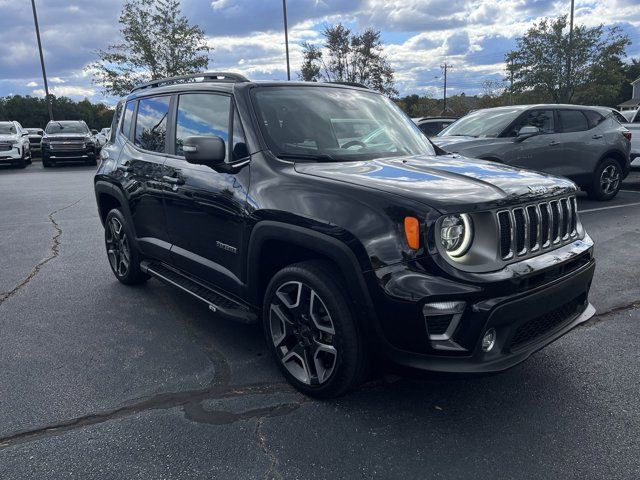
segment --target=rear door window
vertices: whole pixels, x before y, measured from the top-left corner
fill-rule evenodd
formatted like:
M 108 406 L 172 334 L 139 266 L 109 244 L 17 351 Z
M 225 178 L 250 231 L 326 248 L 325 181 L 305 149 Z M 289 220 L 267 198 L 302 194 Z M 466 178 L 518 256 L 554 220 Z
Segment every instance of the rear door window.
M 165 151 L 165 147 L 167 126 L 167 118 L 169 111 L 170 96 L 160 96 L 158 97 L 152 97 L 139 100 L 135 132 L 135 145 L 145 150 L 153 152 L 162 153 Z
M 605 120 L 605 117 L 596 111 L 587 110 L 583 112 L 587 119 L 588 123 L 589 129 L 594 128 L 598 125 L 603 121 Z
M 589 129 L 588 121 L 581 111 L 575 110 L 569 110 L 559 109 L 558 112 L 561 125 L 564 133 L 585 131 Z

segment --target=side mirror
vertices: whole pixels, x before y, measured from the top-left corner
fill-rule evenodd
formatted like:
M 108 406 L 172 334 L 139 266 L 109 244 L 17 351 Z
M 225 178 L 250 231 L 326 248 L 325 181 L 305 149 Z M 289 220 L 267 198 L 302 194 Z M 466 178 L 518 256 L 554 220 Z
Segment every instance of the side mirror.
M 182 148 L 185 158 L 188 163 L 206 165 L 212 167 L 218 166 L 224 162 L 226 157 L 226 148 L 224 140 L 218 136 L 192 136 L 186 138 L 183 142 Z
M 29 132 L 22 132 L 21 135 L 23 137 L 29 136 Z
M 516 142 L 521 142 L 527 139 L 528 138 L 538 135 L 540 132 L 538 128 L 534 126 L 524 126 L 518 131 L 516 139 Z
M 94 129 L 92 129 L 91 132 L 93 135 L 97 135 L 99 133 L 98 130 Z

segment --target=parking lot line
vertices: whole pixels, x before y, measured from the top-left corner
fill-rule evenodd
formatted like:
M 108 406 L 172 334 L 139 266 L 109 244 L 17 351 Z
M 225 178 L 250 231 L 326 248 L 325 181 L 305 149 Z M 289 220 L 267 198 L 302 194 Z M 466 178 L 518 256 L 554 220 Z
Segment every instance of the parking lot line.
M 586 213 L 605 210 L 621 208 L 626 207 L 636 206 L 640 205 L 640 202 L 636 202 L 634 203 L 611 206 L 595 208 L 591 209 L 582 210 L 578 210 L 579 213 Z
M 640 194 L 640 191 L 632 190 L 621 190 L 618 192 L 631 193 Z

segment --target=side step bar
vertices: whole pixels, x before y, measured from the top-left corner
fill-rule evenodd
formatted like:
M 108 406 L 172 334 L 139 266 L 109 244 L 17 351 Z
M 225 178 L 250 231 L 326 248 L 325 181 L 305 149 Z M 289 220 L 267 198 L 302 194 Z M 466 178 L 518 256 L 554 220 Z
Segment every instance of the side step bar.
M 256 323 L 258 318 L 255 312 L 247 306 L 240 303 L 185 275 L 180 272 L 161 263 L 145 260 L 139 265 L 142 271 L 163 282 L 178 288 L 207 304 L 211 311 L 238 322 L 248 324 Z

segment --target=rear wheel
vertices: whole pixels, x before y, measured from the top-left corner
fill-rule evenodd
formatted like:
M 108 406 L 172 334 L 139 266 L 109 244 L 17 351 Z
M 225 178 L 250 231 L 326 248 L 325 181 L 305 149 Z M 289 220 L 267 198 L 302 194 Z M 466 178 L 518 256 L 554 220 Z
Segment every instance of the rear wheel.
M 140 254 L 131 242 L 133 237 L 122 212 L 118 209 L 113 209 L 108 213 L 105 223 L 105 245 L 110 265 L 113 272 L 116 277 L 121 283 L 129 285 L 139 284 L 144 282 L 150 277 L 140 270 Z
M 266 340 L 272 353 L 285 377 L 296 388 L 307 395 L 320 398 L 328 398 L 341 395 L 355 387 L 364 379 L 367 365 L 364 341 L 356 325 L 356 319 L 351 310 L 341 276 L 324 262 L 310 261 L 288 266 L 277 273 L 270 282 L 264 299 L 263 322 Z
M 622 173 L 620 165 L 616 160 L 607 157 L 595 170 L 592 184 L 587 190 L 589 197 L 601 201 L 610 200 L 616 196 L 621 187 L 622 179 Z

